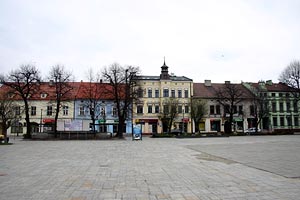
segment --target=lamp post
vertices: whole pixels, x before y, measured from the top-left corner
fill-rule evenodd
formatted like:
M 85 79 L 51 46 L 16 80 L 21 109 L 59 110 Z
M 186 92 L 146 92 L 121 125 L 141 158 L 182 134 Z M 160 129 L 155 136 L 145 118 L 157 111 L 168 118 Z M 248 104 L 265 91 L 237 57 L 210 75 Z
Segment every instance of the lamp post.
M 40 120 L 40 132 L 42 132 L 42 115 L 43 109 L 41 109 Z
M 184 107 L 182 111 L 183 111 L 182 125 L 182 134 L 184 131 L 184 111 L 185 113 Z
M 191 94 L 191 106 L 190 111 L 191 125 L 191 132 L 193 135 L 193 118 L 192 114 L 193 110 L 193 97 Z

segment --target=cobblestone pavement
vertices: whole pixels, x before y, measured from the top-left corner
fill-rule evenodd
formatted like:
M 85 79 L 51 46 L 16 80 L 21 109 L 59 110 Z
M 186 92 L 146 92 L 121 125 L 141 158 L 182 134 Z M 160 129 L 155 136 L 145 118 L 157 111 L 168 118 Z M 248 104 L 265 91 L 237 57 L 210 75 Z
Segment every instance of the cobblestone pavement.
M 190 200 L 196 199 L 207 200 L 217 200 L 254 199 L 265 200 L 300 199 L 300 157 L 300 136 L 254 136 L 219 138 L 182 139 L 168 138 L 150 138 L 144 137 L 142 141 L 131 141 L 131 137 L 124 140 L 118 140 L 56 141 L 24 141 L 20 139 L 11 140 L 14 145 L 0 145 L 0 200 L 58 200 L 135 199 L 167 199 Z

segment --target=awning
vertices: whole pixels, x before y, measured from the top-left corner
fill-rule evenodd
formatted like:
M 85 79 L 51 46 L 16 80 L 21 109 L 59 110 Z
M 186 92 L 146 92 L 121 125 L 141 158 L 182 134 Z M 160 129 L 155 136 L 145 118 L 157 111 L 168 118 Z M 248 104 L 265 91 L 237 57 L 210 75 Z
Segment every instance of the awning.
M 158 123 L 158 119 L 136 119 L 135 122 L 138 123 Z
M 189 118 L 182 118 L 182 122 L 187 123 L 189 122 Z
M 233 118 L 233 121 L 238 122 L 244 121 L 243 120 L 243 118 L 241 117 L 237 117 Z
M 54 123 L 55 121 L 55 119 L 49 118 L 45 118 L 44 120 L 43 118 L 43 123 Z

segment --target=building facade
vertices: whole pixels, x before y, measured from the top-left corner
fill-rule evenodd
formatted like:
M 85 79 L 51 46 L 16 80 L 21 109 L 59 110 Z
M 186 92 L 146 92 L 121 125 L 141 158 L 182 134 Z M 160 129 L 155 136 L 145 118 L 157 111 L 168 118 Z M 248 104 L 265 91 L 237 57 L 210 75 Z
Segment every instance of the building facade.
M 112 94 L 106 91 L 112 86 L 106 83 L 97 83 L 81 82 L 80 86 L 77 92 L 76 97 L 74 100 L 74 122 L 81 125 L 81 131 L 94 131 L 102 133 L 108 132 L 111 133 L 116 133 L 118 129 L 118 124 L 119 122 L 117 112 L 117 108 Z M 123 129 L 123 133 L 131 133 L 132 124 L 130 118 L 128 118 Z M 92 117 L 94 115 L 94 121 L 93 123 Z
M 203 101 L 206 107 L 206 112 L 203 117 L 199 124 L 199 127 L 196 127 L 197 130 L 200 130 L 200 132 L 213 133 L 225 132 L 225 125 L 229 120 L 230 115 L 228 112 L 227 106 L 230 107 L 231 106 L 229 101 L 221 103 L 218 94 L 219 91 L 225 90 L 227 84 L 233 85 L 236 91 L 231 91 L 241 94 L 236 96 L 235 102 L 233 106 L 233 117 L 232 132 L 242 132 L 246 129 L 252 127 L 252 124 L 250 123 L 254 118 L 252 111 L 252 106 L 253 94 L 246 89 L 242 84 L 233 84 L 228 81 L 224 83 L 213 83 L 209 80 L 205 80 L 205 83 L 194 83 L 194 89 L 193 102 L 199 100 Z
M 271 132 L 280 132 L 285 131 L 283 132 L 289 131 L 293 132 L 297 131 L 298 132 L 300 128 L 299 123 L 299 103 L 297 98 L 299 93 L 297 90 L 290 87 L 283 83 L 274 83 L 270 80 L 265 82 L 261 81 L 257 83 L 243 83 L 243 85 L 259 98 L 264 100 L 266 104 L 266 113 L 260 123 L 260 127 L 266 131 Z
M 138 100 L 133 102 L 133 125 L 140 125 L 142 129 L 142 133 L 146 134 L 150 134 L 161 133 L 167 132 L 167 124 L 165 124 L 163 119 L 165 114 L 171 112 L 170 107 L 170 101 L 176 101 L 176 112 L 174 118 L 172 118 L 172 129 L 180 129 L 184 132 L 191 132 L 190 106 L 190 102 L 193 91 L 193 80 L 183 76 L 177 76 L 169 74 L 168 67 L 165 62 L 161 68 L 161 72 L 160 76 L 137 76 L 136 79 L 138 83 L 139 89 Z

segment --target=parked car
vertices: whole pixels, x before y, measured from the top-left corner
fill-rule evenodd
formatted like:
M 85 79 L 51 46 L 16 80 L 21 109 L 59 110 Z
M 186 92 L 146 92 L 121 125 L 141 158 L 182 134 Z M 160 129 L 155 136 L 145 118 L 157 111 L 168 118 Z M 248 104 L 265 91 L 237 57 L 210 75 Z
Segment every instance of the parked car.
M 183 132 L 182 131 L 181 129 L 173 129 L 172 131 L 171 129 L 171 134 L 178 136 L 179 135 Z
M 251 128 L 246 129 L 244 132 L 249 135 L 251 134 L 260 133 L 261 131 L 261 129 L 257 128 L 257 131 L 255 127 L 251 127 Z

